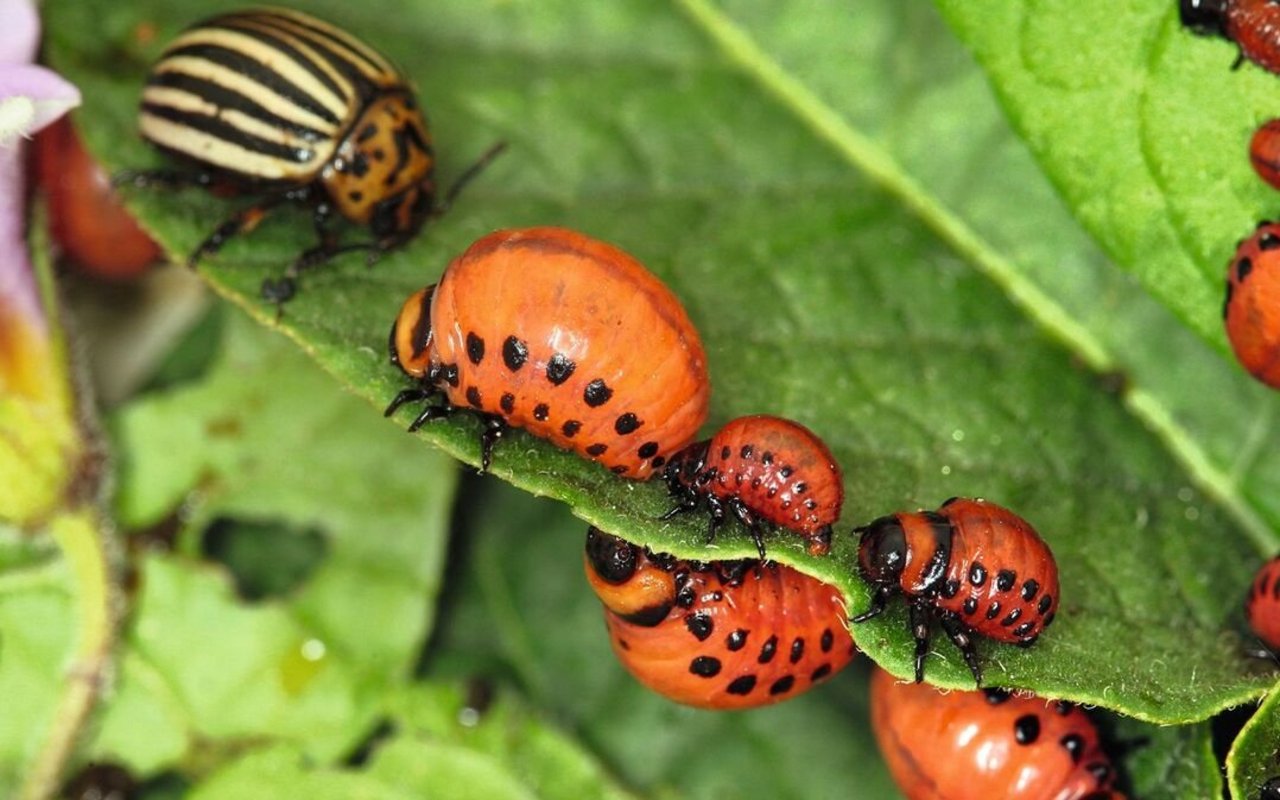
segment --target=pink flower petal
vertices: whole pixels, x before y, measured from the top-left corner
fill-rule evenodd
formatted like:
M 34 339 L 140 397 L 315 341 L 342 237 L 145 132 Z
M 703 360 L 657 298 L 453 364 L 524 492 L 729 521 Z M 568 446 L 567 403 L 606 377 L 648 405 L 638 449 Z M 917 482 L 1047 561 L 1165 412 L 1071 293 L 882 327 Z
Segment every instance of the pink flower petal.
M 29 136 L 49 124 L 80 103 L 81 97 L 78 88 L 49 69 L 35 65 L 0 65 L 0 147 L 9 145 L 19 136 Z M 31 101 L 29 105 L 21 100 Z M 0 0 L 0 6 L 6 1 Z
M 3 32 L 0 32 L 0 65 L 30 63 L 35 57 L 40 31 L 39 19 L 34 2 L 30 0 L 0 0 L 0 21 L 3 21 Z

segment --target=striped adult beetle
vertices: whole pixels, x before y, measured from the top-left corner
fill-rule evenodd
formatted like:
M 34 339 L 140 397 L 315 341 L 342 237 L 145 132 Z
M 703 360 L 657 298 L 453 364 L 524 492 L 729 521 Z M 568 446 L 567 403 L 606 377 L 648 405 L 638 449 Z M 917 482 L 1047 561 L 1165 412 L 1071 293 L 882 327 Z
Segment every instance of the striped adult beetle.
M 444 214 L 462 187 L 505 147 L 496 144 L 459 177 L 442 199 L 437 197 L 434 178 L 435 156 L 428 127 L 407 77 L 379 52 L 341 29 L 303 13 L 285 9 L 249 9 L 210 18 L 187 29 L 168 46 L 151 69 L 142 96 L 138 125 L 143 139 L 191 167 L 123 172 L 115 181 L 142 186 L 227 188 L 261 198 L 227 218 L 190 254 L 189 266 L 214 253 L 232 236 L 251 231 L 270 210 L 286 202 L 312 205 L 319 243 L 299 256 L 280 280 L 265 280 L 262 297 L 279 305 L 294 296 L 299 272 L 346 251 L 368 250 L 369 260 L 410 240 L 428 219 Z M 369 228 L 374 240 L 340 245 L 328 226 L 334 214 Z

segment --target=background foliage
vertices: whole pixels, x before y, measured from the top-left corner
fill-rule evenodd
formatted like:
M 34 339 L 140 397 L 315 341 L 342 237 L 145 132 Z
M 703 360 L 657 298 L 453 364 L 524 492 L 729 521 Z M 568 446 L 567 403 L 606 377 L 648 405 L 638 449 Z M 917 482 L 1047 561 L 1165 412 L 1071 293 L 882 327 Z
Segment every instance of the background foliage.
M 888 797 L 892 791 L 866 727 L 865 659 L 813 694 L 768 710 L 720 715 L 680 708 L 643 693 L 610 658 L 596 602 L 579 576 L 583 518 L 657 549 L 705 557 L 700 520 L 656 523 L 667 502 L 660 487 L 632 485 L 524 435 L 500 445 L 493 478 L 465 479 L 435 448 L 474 464 L 476 426 L 466 419 L 434 424 L 415 439 L 378 418 L 401 381 L 383 358 L 386 329 L 404 295 L 430 281 L 470 240 L 495 227 L 561 223 L 628 249 L 676 289 L 705 338 L 714 386 L 712 424 L 752 411 L 790 415 L 822 434 L 846 469 L 843 531 L 880 514 L 977 494 L 1018 509 L 1043 532 L 1060 560 L 1064 599 L 1059 621 L 1033 650 L 982 646 L 991 681 L 1094 704 L 1116 741 L 1141 741 L 1122 760 L 1134 796 L 1208 798 L 1222 791 L 1206 720 L 1224 708 L 1260 698 L 1274 682 L 1274 665 L 1249 659 L 1239 603 L 1259 558 L 1275 548 L 1280 509 L 1277 399 L 1231 363 L 1216 321 L 1222 272 L 1233 243 L 1274 200 L 1245 167 L 1244 142 L 1266 110 L 1273 75 L 1229 69 L 1231 47 L 1182 33 L 1172 2 L 1002 2 L 811 4 L 756 1 L 399 3 L 378 1 L 307 5 L 386 50 L 415 80 L 432 119 L 445 183 L 498 138 L 511 146 L 445 219 L 371 269 L 352 258 L 313 273 L 278 325 L 256 289 L 311 240 L 305 214 L 280 213 L 200 269 L 222 301 L 140 392 L 106 413 L 117 485 L 110 513 L 126 539 L 127 611 L 114 680 L 79 757 L 125 764 L 151 795 L 253 796 L 256 791 L 386 797 L 447 789 L 463 796 L 730 796 L 750 788 L 770 797 Z M 57 2 L 47 5 L 49 59 L 86 91 L 79 129 L 110 168 L 160 163 L 132 131 L 144 71 L 168 36 L 222 4 Z M 30 729 L 49 724 L 76 591 L 57 548 L 13 534 L 0 552 L 0 685 L 24 688 L 0 733 L 0 783 L 32 759 Z M 185 255 L 228 208 L 226 200 L 192 192 L 130 194 L 130 204 L 168 250 Z M 773 556 L 841 586 L 857 610 L 868 596 L 853 567 L 854 538 L 841 534 L 832 558 L 815 561 L 782 537 L 769 542 Z M 873 660 L 905 676 L 911 651 L 899 609 L 853 632 Z M 1232 756 L 1238 791 L 1264 774 L 1271 703 Z M 972 685 L 953 648 L 940 643 L 927 676 L 944 687 Z M 751 544 L 736 530 L 716 543 L 718 557 L 749 556 Z

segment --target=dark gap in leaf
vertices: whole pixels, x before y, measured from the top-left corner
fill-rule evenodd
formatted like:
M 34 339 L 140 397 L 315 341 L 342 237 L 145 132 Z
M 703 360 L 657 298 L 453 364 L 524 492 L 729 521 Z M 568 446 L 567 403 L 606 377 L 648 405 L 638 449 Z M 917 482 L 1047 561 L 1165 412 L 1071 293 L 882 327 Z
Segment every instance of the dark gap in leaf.
M 181 774 L 175 771 L 166 771 L 152 777 L 142 783 L 130 800 L 180 800 L 188 796 L 192 788 L 191 781 Z
M 1134 796 L 1133 775 L 1128 766 L 1128 760 L 1141 753 L 1152 744 L 1150 739 L 1145 737 L 1134 737 L 1121 732 L 1117 725 L 1117 716 L 1097 710 L 1085 710 L 1097 728 L 1103 751 L 1109 758 L 1116 774 L 1115 788 L 1130 797 Z
M 59 796 L 65 800 L 128 800 L 138 796 L 139 785 L 132 774 L 123 766 L 111 762 L 97 763 L 90 762 L 72 776 L 64 786 Z
M 1210 719 L 1213 751 L 1219 763 L 1225 763 L 1227 755 L 1241 730 L 1257 710 L 1257 706 L 1253 704 L 1244 704 L 1224 711 Z M 1228 792 L 1228 787 L 1224 786 L 1224 793 Z
M 323 532 L 314 528 L 298 528 L 279 521 L 258 521 L 219 517 L 208 526 L 201 536 L 201 551 L 204 556 L 225 566 L 235 579 L 237 594 L 250 602 L 286 595 L 305 581 L 328 553 L 328 543 Z
M 225 316 L 225 306 L 221 303 L 213 303 L 209 310 L 166 355 L 139 391 L 143 394 L 156 391 L 172 389 L 182 384 L 196 380 L 204 375 L 216 359 L 224 338 L 222 334 Z
M 342 762 L 344 766 L 356 768 L 363 767 L 369 760 L 381 744 L 394 736 L 396 732 L 396 726 L 391 720 L 384 718 L 377 722 L 370 732 Z

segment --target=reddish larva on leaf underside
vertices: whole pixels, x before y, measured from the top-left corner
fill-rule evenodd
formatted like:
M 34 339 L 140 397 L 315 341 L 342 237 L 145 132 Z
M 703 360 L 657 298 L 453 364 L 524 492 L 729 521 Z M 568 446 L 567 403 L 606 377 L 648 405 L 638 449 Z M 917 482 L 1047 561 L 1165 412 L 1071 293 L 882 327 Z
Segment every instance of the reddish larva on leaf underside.
M 753 560 L 713 562 L 692 562 L 656 555 L 592 527 L 587 536 L 585 568 L 589 583 L 602 601 L 613 648 L 620 661 L 643 685 L 681 704 L 714 709 L 749 708 L 778 702 L 802 693 L 846 667 L 857 651 L 845 627 L 846 615 L 838 589 L 781 564 Z
M 902 683 L 885 671 L 876 668 L 872 676 L 871 713 L 873 728 L 880 750 L 900 790 L 910 800 L 990 800 L 994 798 L 1053 798 L 1057 800 L 1124 800 L 1112 787 L 1116 775 L 1098 737 L 1096 727 L 1084 712 L 1071 704 L 1011 695 L 999 689 L 943 692 L 924 684 Z

